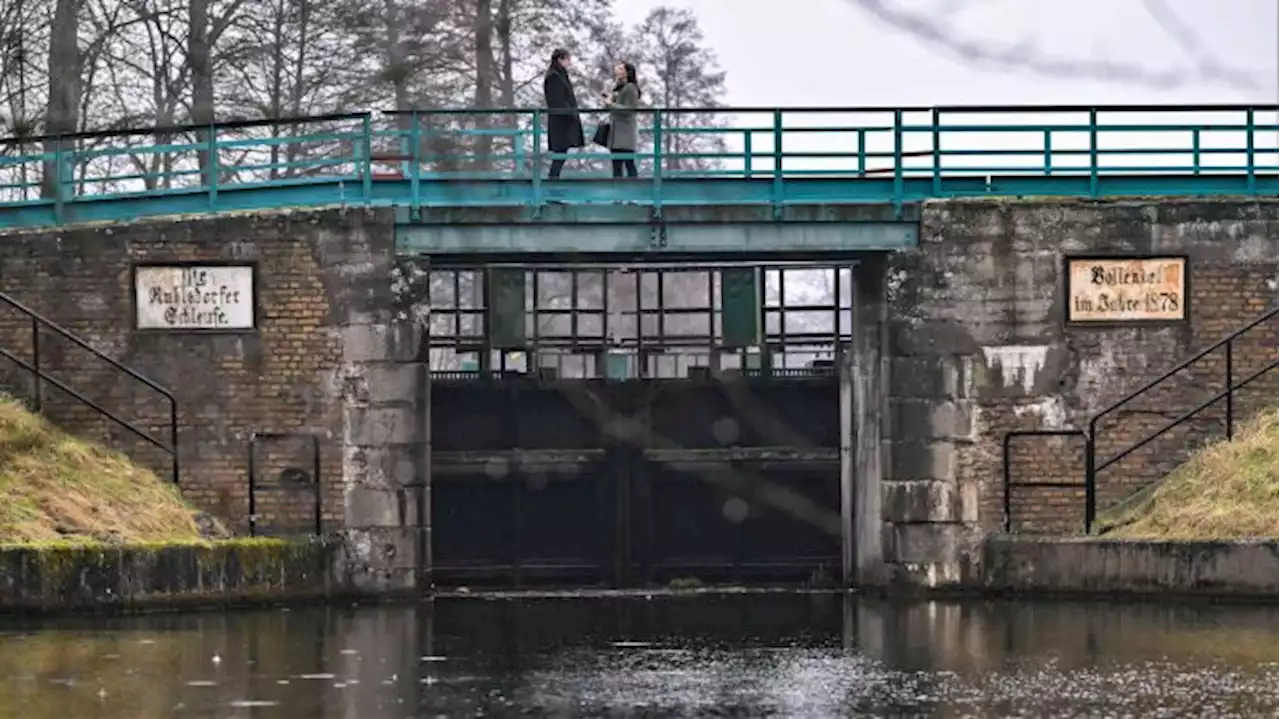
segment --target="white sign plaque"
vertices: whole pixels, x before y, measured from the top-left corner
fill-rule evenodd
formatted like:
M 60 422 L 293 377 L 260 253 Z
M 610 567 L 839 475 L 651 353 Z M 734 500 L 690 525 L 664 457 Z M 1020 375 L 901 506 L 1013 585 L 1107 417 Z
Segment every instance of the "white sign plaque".
M 153 330 L 242 330 L 255 328 L 254 291 L 254 267 L 250 265 L 184 265 L 180 266 L 137 266 L 134 275 L 137 329 Z

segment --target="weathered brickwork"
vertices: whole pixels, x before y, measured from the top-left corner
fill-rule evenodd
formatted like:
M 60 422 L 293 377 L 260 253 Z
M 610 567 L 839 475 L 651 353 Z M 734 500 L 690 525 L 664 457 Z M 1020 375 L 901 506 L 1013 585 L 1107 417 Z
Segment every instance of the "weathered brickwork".
M 319 436 L 324 522 L 330 528 L 382 525 L 350 517 L 350 493 L 367 482 L 387 482 L 381 467 L 371 467 L 370 453 L 386 452 L 377 430 L 360 419 L 369 409 L 365 376 L 382 362 L 412 361 L 416 346 L 406 351 L 390 339 L 401 339 L 391 320 L 390 282 L 394 235 L 389 212 L 337 211 L 261 214 L 12 234 L 0 237 L 0 288 L 110 356 L 172 390 L 177 397 L 182 488 L 188 497 L 243 531 L 247 528 L 249 437 L 255 431 Z M 216 334 L 192 332 L 143 332 L 133 329 L 132 268 L 139 262 L 233 261 L 257 264 L 257 327 L 251 331 Z M 141 425 L 167 444 L 168 406 L 158 394 L 46 330 L 39 336 L 42 369 L 124 420 Z M 255 481 L 281 490 L 260 493 L 257 510 L 260 529 L 288 533 L 311 530 L 315 493 L 304 483 L 313 471 L 310 443 L 295 439 L 262 441 L 257 449 Z M 53 420 L 87 438 L 112 442 L 167 476 L 167 458 L 79 403 L 46 386 L 44 410 Z M 28 360 L 32 349 L 30 326 L 18 313 L 0 306 L 0 347 Z M 0 359 L 0 384 L 30 398 L 30 380 L 10 363 Z
M 922 554 L 910 550 L 923 544 L 939 558 L 961 556 L 981 532 L 997 529 L 1003 520 L 1002 437 L 1011 429 L 1085 427 L 1090 416 L 1276 305 L 1277 215 L 1275 203 L 1242 201 L 1161 202 L 933 202 L 923 209 L 919 250 L 894 255 L 889 271 L 891 459 L 886 474 L 884 518 L 894 537 L 917 535 L 911 547 L 886 541 L 886 560 L 902 563 L 920 563 Z M 1174 326 L 1081 327 L 1064 325 L 1063 256 L 1094 253 L 1188 255 L 1191 293 L 1190 322 Z M 1099 459 L 1103 461 L 1213 396 L 1224 387 L 1224 354 L 1220 350 L 1099 423 Z M 1187 425 L 1156 440 L 1098 474 L 1099 507 L 1104 508 L 1171 470 L 1201 443 L 1224 436 L 1224 404 L 1218 403 Z M 1029 437 L 1014 441 L 1011 470 L 1016 482 L 1082 480 L 1084 439 Z M 1013 524 L 1019 531 L 1079 532 L 1083 525 L 1083 489 L 1016 489 L 1012 495 Z M 1276 358 L 1277 330 L 1274 317 L 1240 339 L 1234 347 L 1233 372 L 1237 382 Z M 1276 375 L 1272 371 L 1237 397 L 1236 414 L 1241 418 L 1277 401 Z M 924 522 L 906 503 L 889 500 L 908 493 L 911 486 L 933 508 Z
M 1274 203 L 1222 200 L 1138 202 L 1027 201 L 930 203 L 921 210 L 921 247 L 888 258 L 864 258 L 859 271 L 855 394 L 865 399 L 857 419 L 857 564 L 866 577 L 941 583 L 963 580 L 981 534 L 1003 524 L 1002 437 L 1012 429 L 1084 427 L 1089 417 L 1156 375 L 1276 305 L 1277 213 Z M 320 436 L 325 524 L 346 529 L 357 582 L 406 582 L 420 552 L 430 552 L 430 529 L 418 527 L 427 457 L 427 393 L 416 314 L 403 307 L 405 277 L 395 269 L 391 212 L 331 210 L 144 223 L 0 235 L 0 288 L 84 338 L 95 348 L 173 389 L 179 401 L 182 486 L 190 498 L 245 530 L 251 432 L 304 433 Z M 1177 254 L 1189 257 L 1191 321 L 1174 326 L 1064 327 L 1063 256 L 1094 253 Z M 253 331 L 220 334 L 139 332 L 133 329 L 131 274 L 136 262 L 256 262 L 259 323 Z M 167 407 L 154 392 L 65 340 L 46 332 L 39 337 L 41 368 L 98 404 L 167 442 Z M 1107 459 L 1222 389 L 1226 357 L 1219 351 L 1100 423 L 1099 457 Z M 281 490 L 262 493 L 257 509 L 261 527 L 284 532 L 310 530 L 314 500 L 295 470 L 312 471 L 306 442 L 269 440 L 258 447 L 254 479 Z M 1173 469 L 1195 447 L 1224 433 L 1221 404 L 1108 468 L 1099 475 L 1099 505 L 1104 508 Z M 1012 525 L 1023 532 L 1078 532 L 1083 523 L 1083 488 L 1015 489 L 1010 496 Z M 1017 481 L 1066 482 L 1082 480 L 1082 440 L 1031 437 L 1011 446 L 1011 474 Z M 54 420 L 87 437 L 108 440 L 167 473 L 164 455 L 47 385 L 44 408 Z M 1235 378 L 1242 379 L 1276 356 L 1277 328 L 1273 319 L 1241 339 L 1232 358 Z M 0 347 L 28 359 L 34 349 L 29 326 L 19 314 L 0 306 Z M 1277 400 L 1273 373 L 1243 392 L 1236 405 L 1239 418 Z M 0 359 L 0 386 L 31 397 L 29 377 Z

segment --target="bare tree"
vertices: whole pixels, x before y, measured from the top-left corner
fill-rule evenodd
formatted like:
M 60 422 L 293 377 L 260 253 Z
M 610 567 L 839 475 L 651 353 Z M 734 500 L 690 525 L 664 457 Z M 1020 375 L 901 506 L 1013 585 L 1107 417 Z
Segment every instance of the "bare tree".
M 84 0 L 57 0 L 50 29 L 50 38 L 48 52 L 48 100 L 45 113 L 44 133 L 55 136 L 74 133 L 79 127 L 82 86 L 83 58 L 79 44 L 80 14 Z M 59 185 L 70 179 L 62 176 L 66 167 L 59 167 L 57 162 L 46 161 L 43 168 L 42 197 L 55 197 L 59 192 Z M 61 139 L 50 139 L 45 142 L 44 153 L 49 157 L 63 150 Z
M 725 118 L 715 110 L 723 106 L 726 73 L 720 69 L 714 53 L 707 47 L 696 17 L 689 10 L 658 7 L 651 12 L 636 31 L 632 42 L 641 61 L 644 93 L 649 102 L 668 111 L 664 116 L 663 153 L 668 156 L 664 170 L 676 171 L 705 169 L 722 164 L 717 155 L 725 151 L 725 136 L 715 130 L 724 126 Z
M 45 55 L 48 36 L 50 4 L 45 0 L 14 0 L 0 6 L 0 134 L 21 137 L 35 134 L 40 124 L 37 115 L 43 102 L 41 87 L 44 69 L 39 66 L 39 60 Z
M 20 140 L 39 134 L 44 106 L 44 94 L 48 88 L 41 63 L 46 53 L 51 7 L 47 0 L 16 0 L 0 6 L 0 135 Z M 0 194 L 4 200 L 28 199 L 35 189 L 36 172 L 29 163 L 19 163 L 0 172 L 0 184 L 10 185 L 9 189 Z M 0 147 L 0 154 L 24 155 L 29 151 L 26 143 L 13 143 Z
M 1182 87 L 1195 82 L 1208 82 L 1237 89 L 1256 90 L 1274 81 L 1258 74 L 1224 65 L 1198 38 L 1190 26 L 1163 0 L 1143 0 L 1144 7 L 1154 23 L 1168 34 L 1191 62 L 1190 71 L 1183 67 L 1158 69 L 1100 58 L 1061 55 L 1044 52 L 1033 44 L 1022 42 L 1008 43 L 989 37 L 968 36 L 956 30 L 955 17 L 966 9 L 967 0 L 952 0 L 945 13 L 935 9 L 904 8 L 897 0 L 847 0 L 852 4 L 888 26 L 926 41 L 971 64 L 1002 69 L 1019 69 L 1046 76 L 1100 80 L 1169 88 Z

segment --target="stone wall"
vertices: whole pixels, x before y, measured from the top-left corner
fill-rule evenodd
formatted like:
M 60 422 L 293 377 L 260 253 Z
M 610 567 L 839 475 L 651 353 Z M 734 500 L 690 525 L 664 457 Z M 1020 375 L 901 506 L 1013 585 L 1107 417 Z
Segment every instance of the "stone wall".
M 413 481 L 419 424 L 416 411 L 417 343 L 414 328 L 394 321 L 391 280 L 394 255 L 391 211 L 335 211 L 251 214 L 14 233 L 0 237 L 0 290 L 65 327 L 100 351 L 172 390 L 177 396 L 182 489 L 187 497 L 245 531 L 247 518 L 248 453 L 250 433 L 263 432 L 319 436 L 326 526 L 373 532 L 356 546 L 368 551 L 379 582 L 392 565 L 407 582 L 415 544 L 400 528 L 409 524 L 397 509 L 404 503 L 403 486 Z M 218 333 L 137 331 L 133 324 L 132 273 L 137 262 L 237 261 L 256 265 L 257 325 L 253 330 Z M 41 331 L 41 369 L 108 410 L 167 442 L 168 406 L 158 394 L 52 332 Z M 56 389 L 44 386 L 45 412 L 59 424 L 88 439 L 109 442 L 168 476 L 167 457 Z M 311 487 L 286 483 L 286 490 L 261 493 L 258 510 L 261 527 L 287 533 L 310 532 L 314 503 Z M 305 439 L 264 440 L 258 451 L 256 479 L 267 484 L 278 484 L 282 468 L 311 469 L 311 447 Z M 29 324 L 20 314 L 0 304 L 0 347 L 30 361 L 33 341 Z M 33 395 L 28 376 L 0 359 L 0 385 L 21 396 Z
M 981 590 L 992 592 L 1020 594 L 1076 594 L 1194 596 L 1276 600 L 1280 564 L 1277 560 L 1277 543 L 1273 538 L 1250 541 L 1175 541 L 1163 542 L 1100 540 L 1089 538 L 1039 538 L 992 536 L 983 541 Z
M 7 613 L 55 613 L 102 610 L 127 612 L 157 608 L 208 607 L 264 603 L 294 603 L 318 600 L 342 600 L 365 596 L 396 596 L 398 588 L 387 585 L 372 585 L 357 575 L 360 566 L 349 554 L 352 548 L 342 540 L 243 538 L 203 544 L 132 546 L 82 546 L 0 547 L 0 611 Z
M 1009 429 L 1082 427 L 1093 412 L 1276 304 L 1277 214 L 1274 203 L 1229 200 L 1160 202 L 1009 201 L 935 202 L 922 208 L 919 249 L 866 260 L 859 270 L 854 393 L 863 399 L 856 453 L 858 536 L 855 561 L 863 581 L 957 582 L 978 559 L 978 538 L 1002 523 L 1001 439 Z M 407 278 L 396 272 L 392 211 L 332 211 L 240 215 L 17 233 L 0 236 L 0 288 L 89 341 L 92 346 L 174 389 L 178 397 L 183 490 L 197 503 L 245 529 L 248 443 L 252 432 L 297 432 L 321 437 L 326 523 L 346 529 L 365 580 L 379 584 L 412 582 L 416 556 L 431 549 L 429 528 L 417 530 L 419 509 L 430 505 L 414 486 L 425 479 L 428 419 L 416 317 L 402 305 Z M 1064 327 L 1063 256 L 1103 252 L 1176 254 L 1189 256 L 1191 321 L 1166 326 Z M 217 334 L 139 332 L 133 327 L 131 277 L 135 263 L 216 260 L 256 263 L 259 323 L 252 331 Z M 164 437 L 167 409 L 152 392 L 47 331 L 40 339 L 41 367 L 118 415 Z M 1222 388 L 1220 353 L 1112 416 L 1100 429 L 1104 458 Z M 1222 436 L 1221 405 L 1099 475 L 1102 507 L 1163 475 L 1201 441 Z M 1072 532 L 1083 524 L 1082 490 L 1017 490 L 1012 497 L 1016 530 Z M 1081 480 L 1080 442 L 1031 438 L 1014 445 L 1013 477 L 1020 480 Z M 45 388 L 47 411 L 57 422 L 91 439 L 105 438 L 165 471 L 164 458 L 53 389 Z M 263 523 L 309 530 L 312 501 L 306 486 L 277 495 L 260 506 Z M 1239 378 L 1276 356 L 1276 324 L 1272 320 L 1244 339 L 1233 360 Z M 304 441 L 270 442 L 261 447 L 258 476 L 274 481 L 283 468 L 310 466 Z M 30 330 L 20 315 L 0 306 L 0 347 L 27 358 L 32 349 Z M 1274 373 L 1244 396 L 1242 414 L 1276 398 Z M 30 395 L 27 377 L 0 360 L 0 385 Z
M 1163 200 L 1156 202 L 1023 201 L 935 202 L 923 207 L 920 248 L 893 255 L 886 279 L 889 323 L 890 387 L 886 429 L 891 457 L 884 474 L 884 556 L 903 577 L 932 584 L 959 580 L 980 534 L 1000 527 L 1003 515 L 1001 438 L 1012 429 L 1085 427 L 1090 416 L 1276 305 L 1277 215 L 1275 203 L 1227 200 L 1186 202 Z M 1179 325 L 1086 327 L 1064 325 L 1063 256 L 1093 253 L 1171 254 L 1189 256 L 1190 321 Z M 1099 459 L 1108 458 L 1223 389 L 1223 355 L 1219 351 L 1099 424 Z M 1223 437 L 1222 403 L 1097 475 L 1101 509 L 1165 474 L 1202 442 Z M 1083 441 L 1034 437 L 1015 441 L 1011 466 L 1015 481 L 1083 481 Z M 1079 532 L 1084 522 L 1082 489 L 1023 489 L 1012 492 L 1015 531 Z M 1241 339 L 1233 356 L 1235 376 L 1240 379 L 1274 359 L 1278 342 L 1274 317 Z M 1274 371 L 1246 391 L 1236 407 L 1244 415 L 1277 400 Z

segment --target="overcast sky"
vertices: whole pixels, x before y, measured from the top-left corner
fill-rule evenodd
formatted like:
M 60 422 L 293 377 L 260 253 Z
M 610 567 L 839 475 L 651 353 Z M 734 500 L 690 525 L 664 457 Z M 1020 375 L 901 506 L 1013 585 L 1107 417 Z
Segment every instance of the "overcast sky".
M 858 0 L 615 0 L 622 18 L 637 22 L 654 6 L 664 4 L 693 10 L 728 76 L 728 104 L 732 106 L 1181 103 L 1277 102 L 1277 0 L 939 0 L 877 0 L 892 10 L 939 20 L 953 38 L 971 41 L 984 48 L 1032 47 L 1042 57 L 1113 62 L 1154 74 L 1172 71 L 1189 81 L 1176 87 L 1043 77 L 1016 68 L 973 66 L 936 45 L 885 25 L 858 7 Z M 1253 89 L 1197 79 L 1196 63 L 1168 29 L 1155 20 L 1147 8 L 1165 6 L 1193 35 L 1196 51 L 1206 53 L 1207 62 L 1244 73 L 1257 85 Z

